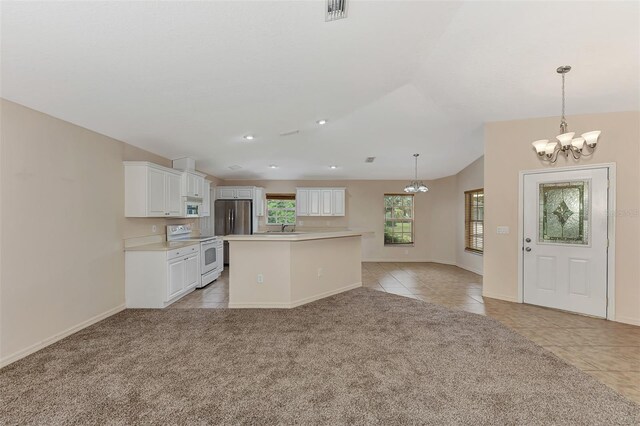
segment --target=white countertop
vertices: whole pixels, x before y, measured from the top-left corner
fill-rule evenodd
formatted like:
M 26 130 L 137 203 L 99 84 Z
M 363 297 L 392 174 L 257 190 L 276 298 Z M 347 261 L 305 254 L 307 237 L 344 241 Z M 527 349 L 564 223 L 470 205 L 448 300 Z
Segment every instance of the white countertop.
M 257 233 L 250 235 L 229 235 L 222 238 L 226 241 L 307 241 L 312 240 L 351 237 L 364 235 L 362 231 L 343 230 L 343 231 L 310 232 L 291 232 L 279 233 L 271 232 Z
M 170 242 L 164 241 L 165 242 L 160 242 L 129 247 L 125 247 L 125 251 L 167 251 L 172 250 L 194 245 L 198 245 L 201 243 L 198 241 L 174 241 Z

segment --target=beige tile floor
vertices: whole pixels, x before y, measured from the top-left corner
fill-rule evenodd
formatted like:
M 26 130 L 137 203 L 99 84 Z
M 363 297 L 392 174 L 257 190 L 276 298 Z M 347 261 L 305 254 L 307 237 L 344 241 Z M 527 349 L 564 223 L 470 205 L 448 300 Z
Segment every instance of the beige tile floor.
M 602 320 L 535 306 L 508 302 L 482 297 L 482 277 L 454 266 L 431 263 L 363 263 L 362 268 L 363 285 L 369 288 L 395 294 L 495 318 L 507 326 L 554 353 L 567 362 L 586 372 L 634 401 L 640 403 L 640 327 Z M 197 290 L 172 305 L 171 308 L 224 308 L 228 306 L 228 270 L 216 281 L 203 289 Z

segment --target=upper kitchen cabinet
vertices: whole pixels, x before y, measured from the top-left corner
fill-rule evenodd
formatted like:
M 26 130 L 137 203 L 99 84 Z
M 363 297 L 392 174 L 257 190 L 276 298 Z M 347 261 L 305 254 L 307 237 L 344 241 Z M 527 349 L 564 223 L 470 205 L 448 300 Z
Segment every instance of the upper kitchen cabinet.
M 296 212 L 297 216 L 345 216 L 345 188 L 296 188 Z
M 254 205 L 255 215 L 261 217 L 265 215 L 265 206 L 266 202 L 264 188 L 256 187 L 254 190 Z
M 205 176 L 197 172 L 191 171 L 186 171 L 182 173 L 182 186 L 183 196 L 200 198 L 204 198 Z
M 210 204 L 211 196 L 210 192 L 211 188 L 211 182 L 207 180 L 204 180 L 204 185 L 202 201 L 202 207 L 200 217 L 209 217 L 211 214 Z
M 128 162 L 124 163 L 125 175 L 125 217 L 181 217 L 181 173 L 172 169 L 146 162 Z
M 245 199 L 254 200 L 255 187 L 240 187 L 222 186 L 218 186 L 216 193 L 216 199 Z

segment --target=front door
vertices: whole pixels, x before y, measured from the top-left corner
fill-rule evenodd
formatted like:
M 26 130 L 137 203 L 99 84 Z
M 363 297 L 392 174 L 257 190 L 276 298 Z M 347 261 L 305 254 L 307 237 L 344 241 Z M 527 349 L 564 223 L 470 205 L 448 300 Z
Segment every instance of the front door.
M 607 312 L 608 201 L 608 168 L 528 174 L 524 176 L 524 203 L 523 254 L 524 302 L 533 304 L 606 318 Z

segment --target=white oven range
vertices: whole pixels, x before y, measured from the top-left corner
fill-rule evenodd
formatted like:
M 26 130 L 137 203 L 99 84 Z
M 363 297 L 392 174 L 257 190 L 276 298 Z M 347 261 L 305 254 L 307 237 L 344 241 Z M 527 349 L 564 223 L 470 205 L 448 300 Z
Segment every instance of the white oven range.
M 200 241 L 200 265 L 201 279 L 197 288 L 202 288 L 215 280 L 220 276 L 224 269 L 223 260 L 223 242 L 220 237 L 212 236 L 192 236 L 192 224 L 185 224 L 181 225 L 168 225 L 166 229 L 167 241 Z

